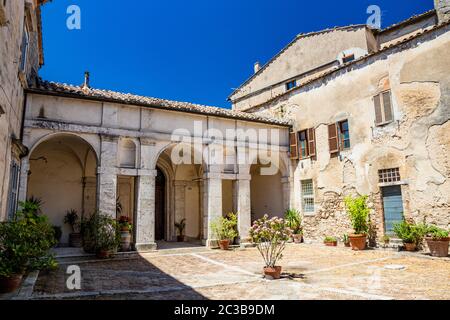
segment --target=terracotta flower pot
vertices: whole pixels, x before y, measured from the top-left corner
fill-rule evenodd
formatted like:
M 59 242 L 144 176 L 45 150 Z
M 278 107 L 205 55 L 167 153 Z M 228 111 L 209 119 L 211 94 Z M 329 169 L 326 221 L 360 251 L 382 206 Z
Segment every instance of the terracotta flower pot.
M 0 277 L 0 293 L 9 293 L 15 291 L 20 286 L 23 276 L 22 274 L 18 274 L 8 277 Z
M 107 259 L 111 257 L 111 251 L 109 250 L 105 250 L 101 249 L 103 250 L 98 250 L 96 253 L 96 257 L 100 259 Z
M 280 279 L 281 275 L 282 267 L 280 266 L 279 266 L 272 267 L 265 267 L 263 270 L 265 276 L 268 276 L 274 279 Z
M 221 250 L 227 250 L 229 249 L 230 241 L 231 240 L 219 240 L 219 246 Z
M 418 246 L 414 243 L 404 243 L 405 250 L 411 252 L 412 252 L 416 251 L 417 247 Z
M 349 234 L 350 245 L 351 243 L 352 250 L 356 250 L 356 251 L 360 250 L 364 250 L 366 248 L 366 244 L 367 236 L 363 234 L 351 234 L 350 236 Z
M 70 234 L 69 235 L 69 246 L 71 247 L 80 248 L 83 246 L 82 243 L 82 238 L 81 233 L 72 233 Z
M 336 247 L 337 245 L 337 241 L 326 241 L 323 243 L 327 246 L 329 246 Z
M 302 242 L 303 236 L 302 234 L 293 234 L 292 236 L 294 243 L 297 243 L 298 244 Z
M 450 238 L 446 238 L 437 240 L 432 238 L 426 238 L 427 244 L 429 248 L 431 255 L 435 257 L 447 257 L 449 253 L 449 248 Z

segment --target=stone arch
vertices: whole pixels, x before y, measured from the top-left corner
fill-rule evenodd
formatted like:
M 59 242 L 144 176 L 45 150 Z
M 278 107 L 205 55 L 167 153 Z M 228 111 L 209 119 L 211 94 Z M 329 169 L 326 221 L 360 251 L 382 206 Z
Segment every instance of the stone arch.
M 63 232 L 61 243 L 64 244 L 68 243 L 68 236 L 71 231 L 69 226 L 65 225 L 63 221 L 66 211 L 72 209 L 77 211 L 80 219 L 95 212 L 97 207 L 97 166 L 98 162 L 96 154 L 91 144 L 81 137 L 74 134 L 59 133 L 46 136 L 34 144 L 28 157 L 29 169 L 27 180 L 27 198 L 34 196 L 43 200 L 42 212 L 47 215 L 53 225 L 61 227 Z

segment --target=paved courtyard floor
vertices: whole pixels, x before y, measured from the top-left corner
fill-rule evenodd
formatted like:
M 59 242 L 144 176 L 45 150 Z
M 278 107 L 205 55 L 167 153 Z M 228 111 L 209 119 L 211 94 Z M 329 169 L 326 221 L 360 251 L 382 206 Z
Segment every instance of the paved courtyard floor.
M 315 299 L 450 299 L 450 258 L 434 259 L 417 254 L 413 255 L 391 251 L 369 250 L 358 252 L 342 247 L 334 248 L 315 245 L 297 244 L 288 244 L 281 263 L 285 278 L 278 280 L 267 280 L 262 277 L 262 260 L 256 248 L 239 249 L 228 251 L 211 250 L 204 248 L 197 248 L 178 250 L 166 250 L 144 254 L 128 259 L 105 261 L 68 261 L 61 264 L 58 270 L 48 273 L 40 273 L 30 298 L 35 299 L 185 299 L 193 300 L 212 299 L 236 300 L 241 299 L 294 299 L 298 300 Z M 81 290 L 68 290 L 65 283 L 69 276 L 66 272 L 68 265 L 79 265 L 81 272 Z

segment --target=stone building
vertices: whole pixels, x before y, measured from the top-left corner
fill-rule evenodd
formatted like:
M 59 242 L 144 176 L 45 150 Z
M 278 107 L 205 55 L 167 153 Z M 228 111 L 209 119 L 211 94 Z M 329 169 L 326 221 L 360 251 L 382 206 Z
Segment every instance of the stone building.
M 290 173 L 292 196 L 291 206 L 302 210 L 304 221 L 306 238 L 321 239 L 326 235 L 340 236 L 351 230 L 342 199 L 349 194 L 369 194 L 373 225 L 372 234 L 374 240 L 386 234 L 392 234 L 394 223 L 404 218 L 433 223 L 446 228 L 450 227 L 450 54 L 450 24 L 449 1 L 435 1 L 436 9 L 414 17 L 382 30 L 374 30 L 362 25 L 331 29 L 299 35 L 264 66 L 255 63 L 255 73 L 229 96 L 234 110 L 292 120 L 293 126 L 290 136 Z
M 46 0 L 1 0 L 0 5 L 0 221 L 14 213 L 17 203 L 18 180 L 20 159 L 28 152 L 21 142 L 22 136 L 22 121 L 24 110 L 24 103 L 25 97 L 24 90 L 35 83 L 39 68 L 43 63 L 42 40 L 40 7 Z
M 43 62 L 39 8 L 45 1 L 7 1 L 0 8 L 0 21 L 10 20 L 9 24 L 1 27 L 2 58 L 0 103 L 4 114 L 0 115 L 2 144 L 0 174 L 5 176 L 2 192 L 1 220 L 15 212 L 17 201 L 33 196 L 43 199 L 43 212 L 50 217 L 52 224 L 63 227 L 62 243 L 67 243 L 70 230 L 62 223 L 65 212 L 73 208 L 84 218 L 98 211 L 116 218 L 118 202 L 134 224 L 133 242 L 138 250 L 154 249 L 158 240 L 176 241 L 175 223 L 186 218 L 186 239 L 209 244 L 214 238 L 210 226 L 213 220 L 232 211 L 238 212 L 240 240 L 245 241 L 251 221 L 264 215 L 281 216 L 287 208 L 297 208 L 303 213 L 306 239 L 319 239 L 326 235 L 338 236 L 349 231 L 349 223 L 342 201 L 345 194 L 368 194 L 377 238 L 392 231 L 392 223 L 404 217 L 431 222 L 447 227 L 450 220 L 449 109 L 449 42 L 448 1 L 436 1 L 436 9 L 414 17 L 383 30 L 373 30 L 364 25 L 354 25 L 300 35 L 264 66 L 255 63 L 255 73 L 229 97 L 233 104 L 232 110 L 90 88 L 88 72 L 82 85 L 70 85 L 50 82 L 37 78 L 37 70 Z M 22 73 L 16 63 L 24 56 L 26 68 Z

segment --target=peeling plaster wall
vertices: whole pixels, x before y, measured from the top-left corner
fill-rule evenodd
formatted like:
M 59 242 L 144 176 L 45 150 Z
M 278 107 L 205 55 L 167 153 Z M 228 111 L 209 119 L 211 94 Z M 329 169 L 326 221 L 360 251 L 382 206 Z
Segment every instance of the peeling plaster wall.
M 376 236 L 381 237 L 384 232 L 384 217 L 377 170 L 399 167 L 402 181 L 404 216 L 419 222 L 435 223 L 442 227 L 450 228 L 450 72 L 450 34 L 448 27 L 436 36 L 429 36 L 425 39 L 418 39 L 412 48 L 396 51 L 377 60 L 371 59 L 362 66 L 348 72 L 344 71 L 328 80 L 301 89 L 299 93 L 282 98 L 259 110 L 263 114 L 276 115 L 281 105 L 286 109 L 286 115 L 295 121 L 295 131 L 316 127 L 317 160 L 308 159 L 292 162 L 294 169 L 294 180 L 295 206 L 301 209 L 301 193 L 300 180 L 313 179 L 315 196 L 315 213 L 304 217 L 306 237 L 320 240 L 326 235 L 340 236 L 352 230 L 342 200 L 346 194 L 368 194 Z M 330 157 L 328 142 L 327 124 L 348 118 L 350 128 L 351 150 L 340 152 L 340 157 Z M 394 121 L 381 127 L 376 127 L 373 97 L 387 86 L 391 87 Z

